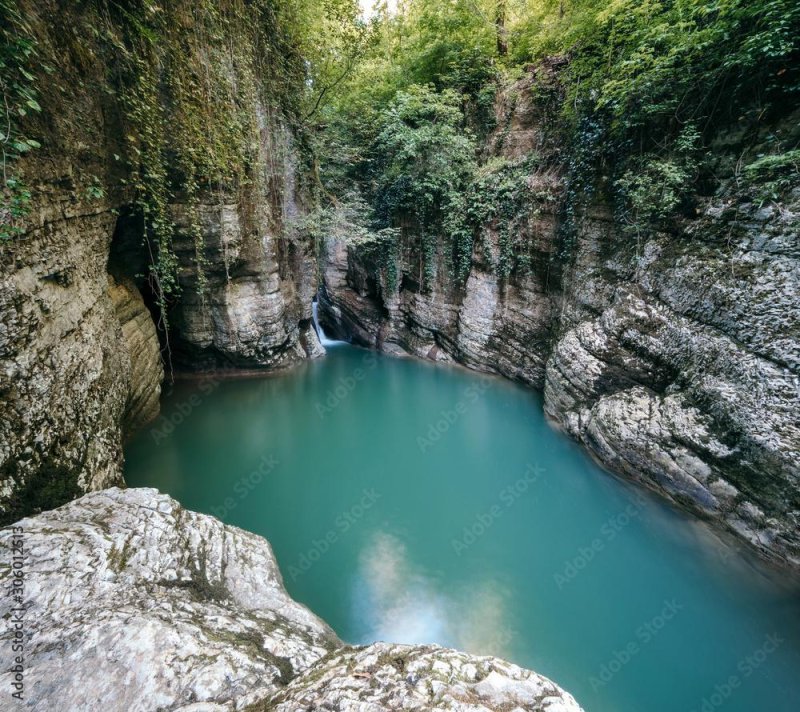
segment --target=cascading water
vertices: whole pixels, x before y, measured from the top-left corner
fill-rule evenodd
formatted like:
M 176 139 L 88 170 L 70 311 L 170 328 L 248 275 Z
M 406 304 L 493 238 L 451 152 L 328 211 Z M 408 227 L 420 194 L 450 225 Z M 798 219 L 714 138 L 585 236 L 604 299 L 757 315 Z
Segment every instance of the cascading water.
M 314 299 L 312 302 L 312 308 L 313 324 L 318 336 L 319 340 L 323 347 L 327 348 L 339 344 L 347 343 L 346 342 L 329 339 L 326 335 L 318 319 L 318 300 Z

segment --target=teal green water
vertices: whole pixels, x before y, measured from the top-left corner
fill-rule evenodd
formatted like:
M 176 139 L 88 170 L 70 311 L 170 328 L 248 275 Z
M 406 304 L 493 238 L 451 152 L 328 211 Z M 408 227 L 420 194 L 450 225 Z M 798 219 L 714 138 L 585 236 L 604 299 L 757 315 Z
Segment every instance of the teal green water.
M 432 642 L 503 657 L 552 677 L 575 695 L 588 711 L 691 712 L 717 710 L 795 712 L 800 708 L 800 601 L 797 590 L 767 577 L 688 518 L 595 465 L 580 448 L 546 424 L 538 395 L 503 380 L 339 346 L 322 359 L 280 376 L 178 384 L 164 400 L 162 419 L 127 446 L 126 480 L 133 486 L 156 486 L 185 504 L 270 539 L 290 593 L 328 621 L 345 641 Z

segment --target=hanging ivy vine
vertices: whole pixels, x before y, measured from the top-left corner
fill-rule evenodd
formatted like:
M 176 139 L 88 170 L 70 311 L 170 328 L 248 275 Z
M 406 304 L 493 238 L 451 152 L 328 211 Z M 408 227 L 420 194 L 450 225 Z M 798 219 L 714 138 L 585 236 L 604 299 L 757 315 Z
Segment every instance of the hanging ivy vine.
M 29 114 L 42 112 L 38 97 L 36 74 L 40 72 L 52 73 L 52 68 L 39 57 L 36 42 L 15 0 L 0 0 L 0 180 L 0 243 L 10 240 L 22 232 L 21 222 L 30 210 L 31 193 L 24 181 L 15 173 L 14 164 L 19 157 L 40 147 L 40 142 L 26 133 L 20 121 Z
M 164 332 L 168 332 L 168 308 L 181 292 L 180 263 L 174 247 L 180 233 L 193 241 L 194 287 L 203 299 L 207 288 L 206 268 L 208 263 L 201 221 L 201 202 L 229 200 L 254 183 L 256 190 L 268 191 L 268 178 L 257 171 L 261 137 L 258 118 L 278 113 L 286 123 L 298 122 L 297 88 L 302 86 L 304 71 L 296 45 L 281 23 L 282 6 L 265 0 L 181 1 L 138 0 L 124 4 L 109 0 L 95 0 L 95 12 L 86 14 L 85 21 L 103 43 L 109 83 L 122 105 L 128 177 L 135 213 L 141 221 L 143 241 L 150 261 L 146 277 L 157 300 Z M 176 211 L 183 212 L 176 227 Z

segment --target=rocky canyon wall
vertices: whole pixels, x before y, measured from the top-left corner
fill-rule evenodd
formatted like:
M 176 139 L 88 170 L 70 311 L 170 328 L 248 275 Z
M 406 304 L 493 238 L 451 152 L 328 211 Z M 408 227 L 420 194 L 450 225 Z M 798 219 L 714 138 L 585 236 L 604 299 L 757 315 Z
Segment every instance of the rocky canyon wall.
M 463 286 L 450 278 L 441 253 L 433 284 L 421 288 L 416 254 L 401 251 L 398 288 L 388 293 L 372 269 L 342 242 L 327 244 L 321 317 L 327 330 L 370 347 L 432 359 L 457 362 L 544 390 L 544 408 L 554 423 L 580 441 L 609 468 L 637 480 L 685 508 L 741 536 L 768 558 L 800 567 L 800 192 L 796 190 L 783 201 L 760 204 L 738 188 L 737 163 L 758 154 L 758 142 L 746 145 L 733 133 L 720 138 L 712 148 L 718 155 L 721 186 L 712 196 L 696 196 L 694 217 L 676 219 L 673 232 L 637 238 L 623 231 L 601 201 L 585 210 L 567 260 L 557 259 L 563 215 L 559 209 L 565 188 L 565 169 L 547 131 L 547 118 L 534 90 L 544 77 L 535 73 L 500 94 L 496 108 L 498 130 L 489 137 L 486 154 L 515 162 L 532 153 L 545 158 L 527 179 L 534 195 L 546 196 L 521 231 L 530 254 L 530 269 L 502 280 L 491 266 L 498 249 L 497 225 L 487 225 L 484 240 L 477 240 L 471 270 Z M 797 125 L 796 116 L 771 129 L 789 141 Z
M 279 367 L 322 352 L 311 324 L 310 303 L 316 288 L 316 265 L 310 245 L 294 226 L 305 210 L 306 197 L 295 135 L 276 100 L 270 105 L 268 89 L 254 91 L 248 109 L 256 119 L 248 180 L 239 185 L 200 185 L 191 204 L 178 188 L 171 194 L 166 209 L 174 227 L 174 247 L 180 291 L 168 299 L 168 331 L 154 296 L 149 270 L 153 247 L 144 240 L 143 219 L 132 177 L 135 151 L 145 150 L 141 138 L 136 145 L 126 133 L 132 109 L 121 98 L 101 42 L 106 35 L 116 40 L 117 22 L 99 10 L 104 3 L 75 4 L 49 0 L 19 5 L 38 58 L 40 114 L 26 117 L 26 131 L 42 144 L 7 167 L 30 190 L 30 203 L 18 234 L 0 244 L 0 520 L 9 522 L 25 514 L 56 506 L 82 493 L 122 483 L 122 439 L 156 416 L 165 361 L 171 368 Z M 203 48 L 220 75 L 234 84 L 241 48 L 226 40 L 218 48 Z M 141 70 L 164 72 L 159 81 L 171 87 L 168 65 L 156 52 L 153 66 Z M 205 251 L 197 258 L 198 230 Z M 203 260 L 203 283 L 199 283 L 198 259 Z M 168 93 L 158 99 L 168 107 Z M 197 153 L 212 149 L 198 144 Z M 169 7 L 177 13 L 181 2 Z
M 486 157 L 515 162 L 537 153 L 540 160 L 527 179 L 541 203 L 521 228 L 530 268 L 501 279 L 493 267 L 499 248 L 498 224 L 489 225 L 476 245 L 471 271 L 463 283 L 452 279 L 442 256 L 433 282 L 423 287 L 415 253 L 402 252 L 397 288 L 387 294 L 376 275 L 342 243 L 327 244 L 321 317 L 330 331 L 387 351 L 461 363 L 544 390 L 546 412 L 611 468 L 639 480 L 700 515 L 719 521 L 771 558 L 800 564 L 800 476 L 798 275 L 798 192 L 764 204 L 738 189 L 737 165 L 760 149 L 730 131 L 713 146 L 721 188 L 711 195 L 697 197 L 694 217 L 677 219 L 673 231 L 635 239 L 621 230 L 605 204 L 597 202 L 585 212 L 567 260 L 557 259 L 565 171 L 535 87 L 554 78 L 539 74 L 501 92 L 497 105 L 497 130 L 487 139 Z M 173 227 L 179 293 L 168 300 L 168 331 L 155 303 L 127 142 L 125 117 L 132 110 L 117 98 L 99 40 L 87 30 L 104 28 L 86 7 L 49 0 L 22 5 L 40 55 L 53 65 L 41 86 L 42 115 L 26 119 L 42 146 L 13 164 L 32 194 L 20 235 L 0 243 L 3 269 L 0 292 L 0 509 L 5 521 L 121 481 L 121 440 L 156 415 L 163 360 L 178 368 L 280 367 L 322 352 L 311 324 L 310 303 L 318 283 L 313 248 L 299 228 L 309 200 L 296 132 L 266 87 L 247 96 L 255 133 L 246 182 L 200 186 L 193 198 L 174 190 L 166 209 Z M 236 83 L 239 54 L 208 52 L 222 82 Z M 794 115 L 775 128 L 789 144 L 798 124 Z M 52 16 L 64 17 L 80 40 L 52 26 Z

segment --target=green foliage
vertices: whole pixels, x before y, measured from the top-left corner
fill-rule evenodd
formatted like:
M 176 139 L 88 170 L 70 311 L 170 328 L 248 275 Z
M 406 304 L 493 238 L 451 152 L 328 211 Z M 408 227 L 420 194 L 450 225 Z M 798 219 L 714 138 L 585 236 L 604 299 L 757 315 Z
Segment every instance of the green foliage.
M 13 174 L 13 162 L 22 155 L 40 147 L 40 143 L 28 135 L 19 122 L 31 112 L 37 113 L 41 111 L 36 88 L 36 73 L 42 66 L 37 53 L 36 43 L 14 0 L 0 0 L 0 93 L 2 97 L 0 104 L 0 168 L 2 172 L 2 182 L 0 186 L 0 242 L 6 241 L 22 232 L 21 221 L 29 213 L 31 195 L 24 182 Z
M 743 168 L 743 177 L 747 185 L 752 187 L 756 197 L 761 203 L 778 200 L 788 191 L 800 185 L 800 148 L 782 153 L 763 155 Z
M 576 241 L 580 221 L 581 207 L 590 202 L 596 191 L 598 169 L 601 164 L 603 142 L 606 136 L 606 128 L 600 116 L 587 113 L 580 116 L 572 132 L 573 143 L 567 153 L 566 195 L 563 208 L 563 218 L 560 225 L 560 242 L 556 257 L 564 262 L 568 259 Z
M 298 228 L 312 237 L 321 250 L 322 245 L 329 240 L 345 242 L 380 278 L 381 287 L 388 296 L 396 289 L 398 273 L 397 268 L 398 250 L 400 242 L 400 230 L 397 228 L 376 226 L 373 212 L 357 189 L 351 189 L 329 204 L 322 204 L 302 219 Z
M 90 200 L 101 200 L 106 196 L 106 192 L 100 180 L 97 176 L 91 176 L 91 182 L 87 187 L 85 191 L 86 197 Z
M 799 91 L 796 56 L 799 46 L 800 6 L 793 0 L 612 0 L 576 0 L 567 3 L 548 0 L 520 0 L 516 8 L 520 18 L 514 32 L 516 60 L 527 61 L 555 53 L 571 53 L 573 58 L 570 79 L 572 94 L 592 97 L 591 108 L 606 108 L 613 119 L 613 128 L 620 131 L 666 124 L 673 127 L 689 120 L 709 119 L 726 108 L 719 98 L 724 92 L 729 101 L 756 97 L 761 103 L 780 93 Z
M 720 128 L 734 122 L 756 129 L 759 123 L 796 105 L 800 88 L 800 5 L 792 0 L 620 0 L 572 0 L 518 0 L 510 39 L 515 61 L 540 60 L 553 53 L 570 56 L 569 68 L 561 74 L 566 91 L 562 114 L 563 141 L 569 145 L 567 186 L 560 255 L 563 260 L 570 255 L 582 209 L 598 189 L 610 192 L 617 198 L 617 216 L 632 234 L 640 235 L 642 230 L 665 227 L 683 205 L 703 167 L 703 145 Z
M 452 90 L 435 91 L 433 87 L 412 85 L 407 91 L 401 91 L 382 117 L 382 129 L 372 149 L 373 196 L 378 223 L 383 227 L 403 227 L 405 236 L 417 239 L 424 282 L 428 284 L 434 279 L 439 237 L 443 237 L 456 245 L 463 241 L 466 230 L 463 196 L 470 184 L 475 168 L 475 142 L 471 133 L 464 128 L 459 95 Z
M 484 165 L 477 174 L 469 191 L 468 217 L 473 230 L 484 237 L 487 230 L 494 230 L 497 234 L 497 248 L 493 268 L 501 278 L 506 279 L 514 272 L 524 273 L 531 268 L 531 256 L 528 243 L 529 234 L 528 223 L 541 209 L 542 205 L 553 199 L 548 193 L 534 189 L 531 177 L 539 165 L 539 156 L 531 154 L 521 161 L 511 162 L 501 159 L 497 159 Z M 470 241 L 469 252 L 463 252 L 464 261 L 459 262 L 457 275 L 462 279 L 466 277 L 470 266 L 472 246 Z M 492 250 L 487 240 L 482 239 L 483 250 L 487 257 L 491 256 Z
M 30 210 L 31 194 L 25 183 L 18 178 L 11 176 L 6 178 L 0 208 L 0 242 L 9 240 L 22 232 L 21 222 Z
M 696 158 L 701 135 L 690 125 L 684 129 L 675 144 L 673 153 L 669 157 L 647 154 L 636 156 L 630 160 L 630 166 L 613 185 L 622 204 L 619 213 L 624 226 L 637 236 L 652 226 L 664 227 L 690 193 L 698 166 Z
M 369 23 L 369 41 L 364 44 L 354 66 L 350 66 L 349 55 L 341 55 L 340 64 L 350 69 L 347 80 L 337 87 L 336 95 L 321 118 L 324 123 L 344 121 L 362 145 L 368 145 L 375 136 L 374 128 L 379 124 L 381 115 L 399 91 L 404 91 L 413 85 L 432 85 L 436 90 L 451 89 L 460 95 L 467 118 L 476 132 L 487 132 L 493 117 L 492 105 L 499 75 L 495 49 L 494 0 L 408 0 L 396 13 L 381 10 Z M 351 17 L 348 21 L 358 27 L 363 21 Z
M 337 217 L 325 225 L 328 235 L 341 236 L 350 232 L 352 238 L 344 240 L 385 274 L 396 269 L 398 254 L 404 254 L 406 264 L 416 259 L 419 266 L 418 280 L 424 290 L 432 285 L 438 264 L 448 265 L 452 277 L 462 282 L 470 272 L 475 236 L 481 237 L 485 254 L 503 280 L 515 272 L 531 268 L 531 254 L 525 243 L 528 233 L 528 222 L 545 202 L 554 198 L 532 189 L 531 173 L 539 166 L 535 154 L 515 163 L 499 159 L 480 166 L 477 141 L 467 125 L 463 96 L 451 88 L 438 91 L 431 85 L 412 85 L 397 94 L 381 115 L 377 135 L 363 153 L 347 157 L 346 166 L 335 174 L 335 185 L 361 184 L 363 193 L 347 189 L 329 212 Z M 488 243 L 488 230 L 494 230 L 499 238 L 496 250 Z M 382 279 L 385 288 L 390 289 L 397 279 Z
M 305 118 L 310 119 L 326 108 L 342 85 L 350 79 L 358 64 L 375 45 L 377 37 L 377 22 L 361 18 L 358 0 L 295 0 L 296 12 L 293 20 L 303 51 L 303 57 L 308 69 L 307 84 L 310 90 L 306 94 Z
M 433 84 L 437 89 L 451 88 L 475 97 L 491 76 L 491 68 L 496 55 L 496 41 L 494 21 L 495 4 L 493 0 L 454 0 L 448 3 L 437 0 L 410 0 L 402 10 L 387 20 L 387 44 L 391 52 L 390 59 L 395 69 L 397 88 L 401 89 L 411 84 Z

